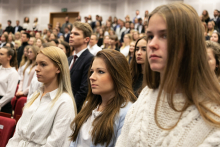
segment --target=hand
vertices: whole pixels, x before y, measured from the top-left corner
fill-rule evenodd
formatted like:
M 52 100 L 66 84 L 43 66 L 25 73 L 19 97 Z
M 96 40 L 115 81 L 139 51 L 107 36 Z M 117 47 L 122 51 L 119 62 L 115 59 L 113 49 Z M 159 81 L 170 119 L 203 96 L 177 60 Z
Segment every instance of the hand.
M 16 96 L 20 96 L 24 95 L 22 91 L 18 91 L 16 94 Z

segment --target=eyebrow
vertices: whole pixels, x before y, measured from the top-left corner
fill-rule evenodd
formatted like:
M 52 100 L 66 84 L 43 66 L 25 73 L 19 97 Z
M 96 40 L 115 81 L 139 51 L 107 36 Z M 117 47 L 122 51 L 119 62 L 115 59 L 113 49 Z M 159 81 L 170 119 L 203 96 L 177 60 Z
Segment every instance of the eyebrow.
M 165 28 L 164 30 L 160 30 L 157 32 L 162 33 L 166 33 L 167 31 Z M 147 31 L 147 34 L 151 34 L 152 32 L 151 31 Z
M 38 63 L 48 63 L 45 61 L 38 61 L 40 62 L 35 61 Z
M 95 68 L 99 70 L 101 69 L 102 70 L 107 70 L 104 68 Z M 92 67 L 91 70 L 93 70 Z

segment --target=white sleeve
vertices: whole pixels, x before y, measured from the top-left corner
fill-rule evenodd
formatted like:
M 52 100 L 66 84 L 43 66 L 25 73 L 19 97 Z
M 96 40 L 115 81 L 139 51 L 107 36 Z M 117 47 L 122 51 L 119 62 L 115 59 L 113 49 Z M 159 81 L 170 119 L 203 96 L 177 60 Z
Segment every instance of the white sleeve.
M 14 97 L 16 89 L 18 82 L 18 80 L 19 76 L 17 72 L 13 72 L 9 77 L 11 77 L 6 81 L 8 82 L 8 86 L 5 94 L 0 100 L 0 108 L 2 107 L 9 102 L 10 102 L 13 97 Z
M 40 147 L 69 147 L 71 142 L 69 138 L 69 137 L 72 133 L 72 131 L 70 127 L 71 122 L 72 122 L 75 117 L 75 112 L 73 104 L 73 102 L 66 102 L 61 105 L 60 106 L 55 117 L 53 125 L 52 130 L 49 136 L 48 136 L 46 144 Z

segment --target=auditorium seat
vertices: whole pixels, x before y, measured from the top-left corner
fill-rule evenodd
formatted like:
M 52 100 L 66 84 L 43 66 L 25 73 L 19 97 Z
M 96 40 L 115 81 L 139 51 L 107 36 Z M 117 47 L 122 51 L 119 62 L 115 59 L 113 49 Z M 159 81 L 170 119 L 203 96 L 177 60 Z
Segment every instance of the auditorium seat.
M 24 106 L 27 101 L 27 97 L 20 97 L 17 101 L 15 108 L 14 114 L 14 118 L 16 118 L 16 115 L 22 115 L 22 110 Z
M 0 116 L 7 117 L 7 118 L 11 118 L 11 114 L 2 112 L 0 112 Z
M 13 135 L 15 128 L 16 123 L 14 119 L 4 117 L 0 116 L 0 147 L 5 147 L 8 142 L 8 141 Z

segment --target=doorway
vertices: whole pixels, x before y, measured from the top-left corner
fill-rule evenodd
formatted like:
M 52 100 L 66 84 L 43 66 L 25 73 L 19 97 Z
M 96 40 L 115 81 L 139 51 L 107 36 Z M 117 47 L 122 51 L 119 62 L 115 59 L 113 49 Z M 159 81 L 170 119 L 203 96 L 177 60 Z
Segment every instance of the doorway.
M 50 14 L 50 24 L 52 24 L 52 28 L 55 28 L 57 23 L 58 22 L 60 22 L 61 27 L 63 26 L 61 25 L 65 23 L 65 17 L 68 16 L 69 16 L 69 22 L 73 24 L 74 23 L 76 18 L 79 16 L 79 12 L 53 12 L 51 13 Z

